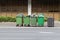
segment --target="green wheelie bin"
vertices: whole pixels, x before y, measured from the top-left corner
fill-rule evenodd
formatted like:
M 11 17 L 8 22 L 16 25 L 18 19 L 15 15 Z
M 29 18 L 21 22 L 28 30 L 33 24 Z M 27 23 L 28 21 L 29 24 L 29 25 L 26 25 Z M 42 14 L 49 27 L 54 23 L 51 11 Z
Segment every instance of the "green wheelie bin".
M 30 25 L 34 27 L 37 26 L 37 17 L 34 15 L 30 17 Z
M 23 15 L 20 14 L 16 16 L 16 26 L 23 26 L 23 17 L 22 19 Z
M 26 26 L 30 26 L 30 16 L 24 16 L 23 19 L 23 25 Z
M 43 27 L 44 25 L 44 15 L 42 14 L 40 14 L 37 19 L 38 19 L 38 26 Z

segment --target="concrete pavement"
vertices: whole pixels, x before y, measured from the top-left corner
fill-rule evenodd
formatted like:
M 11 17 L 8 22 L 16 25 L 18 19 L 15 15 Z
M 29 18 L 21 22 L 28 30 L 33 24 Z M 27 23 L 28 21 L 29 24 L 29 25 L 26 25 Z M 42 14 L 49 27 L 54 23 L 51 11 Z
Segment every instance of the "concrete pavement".
M 0 22 L 0 27 L 16 27 L 16 23 L 14 22 Z
M 14 22 L 0 22 L 0 27 L 16 27 L 16 23 Z M 55 22 L 54 26 L 56 27 L 60 27 L 60 21 L 55 21 L 54 24 Z M 47 27 L 47 22 L 45 22 L 44 25 L 44 27 Z

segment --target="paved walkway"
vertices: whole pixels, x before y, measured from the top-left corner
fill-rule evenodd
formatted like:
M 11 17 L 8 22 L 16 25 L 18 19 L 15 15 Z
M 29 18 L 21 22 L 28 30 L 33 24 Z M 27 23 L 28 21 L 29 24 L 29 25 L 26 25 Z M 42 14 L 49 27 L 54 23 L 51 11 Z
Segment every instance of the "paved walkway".
M 54 21 L 54 27 L 60 27 L 60 21 Z M 44 26 L 47 27 L 47 22 L 46 23 L 45 21 Z
M 16 27 L 16 23 L 14 22 L 0 22 L 0 27 Z M 60 22 L 58 21 L 53 22 L 56 24 L 54 26 L 56 27 L 60 27 Z M 47 22 L 45 22 L 44 25 L 44 27 L 47 27 Z
M 16 23 L 14 22 L 1 22 L 0 25 L 0 27 L 16 27 Z

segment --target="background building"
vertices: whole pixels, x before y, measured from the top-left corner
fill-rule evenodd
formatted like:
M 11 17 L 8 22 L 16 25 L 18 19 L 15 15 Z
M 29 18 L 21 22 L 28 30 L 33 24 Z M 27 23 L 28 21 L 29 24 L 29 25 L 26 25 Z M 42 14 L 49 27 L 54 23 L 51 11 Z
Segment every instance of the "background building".
M 38 13 L 43 12 L 45 16 L 46 17 L 51 16 L 55 18 L 55 20 L 59 20 L 60 18 L 60 0 L 32 0 L 32 12 L 37 12 Z
M 43 12 L 45 16 L 46 17 L 51 16 L 55 18 L 55 20 L 59 20 L 60 18 L 60 0 L 31 0 L 31 13 L 37 13 L 37 14 L 41 12 Z M 28 15 L 28 5 L 30 5 L 28 1 L 29 0 L 0 0 L 0 16 L 7 16 L 12 17 L 16 17 L 17 14 L 23 12 L 25 14 L 23 15 Z
M 16 17 L 17 14 L 23 12 L 26 16 L 27 14 L 28 9 L 27 11 L 28 8 L 28 1 L 26 0 L 0 0 L 0 16 L 7 16 L 12 17 Z

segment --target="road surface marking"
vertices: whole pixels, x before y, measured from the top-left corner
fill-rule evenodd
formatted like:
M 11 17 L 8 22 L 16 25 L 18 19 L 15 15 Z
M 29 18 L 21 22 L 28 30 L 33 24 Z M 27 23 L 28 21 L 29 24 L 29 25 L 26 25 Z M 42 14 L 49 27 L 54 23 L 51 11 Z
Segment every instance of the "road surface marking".
M 53 32 L 39 32 L 42 33 L 50 33 L 48 34 L 53 33 L 55 32 Z

